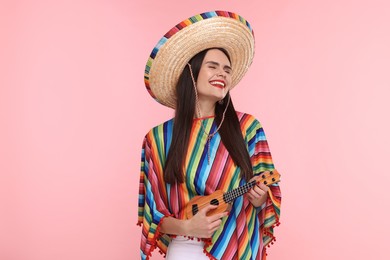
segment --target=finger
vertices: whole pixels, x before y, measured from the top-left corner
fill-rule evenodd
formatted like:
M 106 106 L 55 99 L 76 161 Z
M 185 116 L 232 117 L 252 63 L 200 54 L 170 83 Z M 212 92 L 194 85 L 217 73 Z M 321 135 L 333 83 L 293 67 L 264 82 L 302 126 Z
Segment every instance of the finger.
M 251 195 L 249 191 L 246 195 L 247 195 L 250 200 L 253 200 L 254 198 L 252 194 Z
M 230 213 L 226 212 L 221 212 L 223 213 L 219 213 L 208 217 L 211 222 L 214 222 L 221 219 L 222 218 L 228 215 Z
M 257 198 L 257 199 L 261 197 L 262 193 L 265 193 L 260 190 L 262 189 L 256 188 L 259 190 L 251 189 L 249 192 L 250 195 L 251 193 L 252 197 Z
M 214 234 L 219 228 L 219 227 L 220 226 L 216 227 L 208 231 L 206 235 L 202 235 L 203 238 L 211 238 Z
M 262 183 L 259 183 L 257 186 L 261 189 L 266 192 L 269 190 L 269 187 L 266 185 Z
M 262 196 L 267 192 L 265 191 L 259 187 L 257 186 L 256 185 L 253 189 L 253 190 L 258 196 Z
M 204 214 L 202 215 L 206 215 L 207 212 L 211 210 L 215 209 L 219 206 L 215 205 L 212 205 L 210 204 L 208 205 L 199 211 L 199 213 Z
M 222 221 L 223 220 L 219 219 L 216 220 L 209 224 L 211 225 L 209 226 L 211 230 L 212 229 L 217 228 L 221 225 Z
M 215 231 L 216 232 L 220 227 L 220 225 L 217 226 L 211 230 L 211 232 L 213 235 Z M 211 234 L 211 236 L 212 236 L 212 235 Z
M 219 229 L 222 223 L 222 221 L 221 220 L 213 222 L 212 226 L 210 226 L 210 232 L 214 233 L 215 231 Z

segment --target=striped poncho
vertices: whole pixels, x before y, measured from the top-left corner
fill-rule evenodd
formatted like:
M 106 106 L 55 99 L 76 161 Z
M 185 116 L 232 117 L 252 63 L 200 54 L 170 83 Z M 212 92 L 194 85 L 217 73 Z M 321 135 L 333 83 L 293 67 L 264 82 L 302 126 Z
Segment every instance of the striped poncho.
M 245 184 L 245 180 L 240 177 L 240 170 L 234 163 L 223 143 L 218 133 L 211 139 L 209 151 L 210 160 L 208 160 L 207 141 L 207 136 L 201 128 L 201 123 L 207 132 L 214 132 L 217 126 L 214 122 L 214 117 L 199 119 L 194 119 L 185 165 L 185 183 L 171 185 L 164 182 L 163 173 L 164 164 L 167 156 L 172 138 L 173 126 L 173 119 L 153 128 L 146 136 L 143 142 L 139 194 L 138 224 L 142 225 L 141 246 L 141 259 L 148 259 L 154 249 L 158 246 L 160 253 L 165 254 L 171 239 L 169 235 L 159 232 L 159 226 L 165 216 L 172 216 L 176 218 L 183 218 L 182 210 L 193 197 L 199 195 L 208 195 L 217 190 L 229 191 Z M 222 219 L 221 227 L 214 234 L 211 239 L 206 241 L 204 251 L 211 259 L 265 259 L 265 247 L 274 240 L 273 229 L 279 223 L 281 196 L 278 184 L 272 184 L 270 188 L 267 202 L 260 208 L 254 208 L 245 195 L 238 198 L 234 201 L 229 216 Z M 273 170 L 274 166 L 263 129 L 258 121 L 251 115 L 237 112 L 245 142 L 247 145 L 255 176 L 265 170 Z

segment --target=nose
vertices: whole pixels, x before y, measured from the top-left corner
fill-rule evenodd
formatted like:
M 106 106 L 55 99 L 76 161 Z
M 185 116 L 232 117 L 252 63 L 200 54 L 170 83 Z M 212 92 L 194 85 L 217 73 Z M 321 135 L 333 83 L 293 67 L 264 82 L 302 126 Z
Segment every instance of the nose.
M 226 74 L 227 74 L 224 70 L 220 70 L 217 74 L 217 76 L 222 76 L 220 77 L 226 78 Z

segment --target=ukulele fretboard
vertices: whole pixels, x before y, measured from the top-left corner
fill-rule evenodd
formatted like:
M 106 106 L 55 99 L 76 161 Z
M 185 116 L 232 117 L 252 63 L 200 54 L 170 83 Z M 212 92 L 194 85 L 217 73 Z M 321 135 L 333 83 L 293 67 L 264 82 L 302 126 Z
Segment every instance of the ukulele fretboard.
M 254 180 L 244 185 L 225 193 L 223 196 L 223 200 L 227 203 L 230 203 L 235 199 L 240 196 L 241 196 L 247 192 L 251 188 L 257 184 L 256 180 Z M 264 180 L 260 180 L 266 185 L 269 185 L 274 183 L 279 180 L 277 179 L 279 178 L 274 178 L 275 176 L 273 171 L 271 171 L 270 173 L 269 171 L 269 176 L 262 174 L 261 177 Z
M 257 183 L 256 182 L 255 180 L 244 185 L 230 191 L 225 193 L 223 196 L 223 198 L 226 203 L 230 203 L 235 199 L 238 197 L 243 195 L 244 194 Z

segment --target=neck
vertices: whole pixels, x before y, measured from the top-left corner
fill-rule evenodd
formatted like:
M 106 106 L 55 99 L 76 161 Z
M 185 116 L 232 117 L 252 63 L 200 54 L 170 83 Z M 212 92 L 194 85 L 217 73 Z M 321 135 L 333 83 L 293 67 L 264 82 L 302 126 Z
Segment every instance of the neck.
M 216 104 L 215 102 L 199 99 L 198 102 L 199 109 L 200 115 L 198 112 L 196 116 L 197 117 L 205 117 L 214 116 L 215 114 L 215 108 Z

